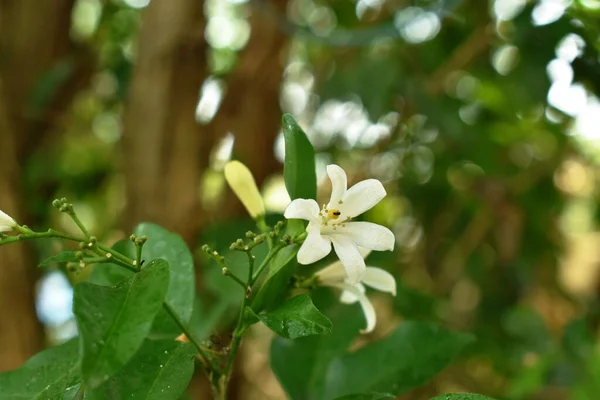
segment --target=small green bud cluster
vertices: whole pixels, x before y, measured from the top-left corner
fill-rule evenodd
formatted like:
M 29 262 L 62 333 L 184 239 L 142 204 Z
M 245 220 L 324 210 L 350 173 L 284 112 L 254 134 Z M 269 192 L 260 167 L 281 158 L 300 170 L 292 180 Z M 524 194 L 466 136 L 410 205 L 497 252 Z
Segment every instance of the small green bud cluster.
M 233 250 L 248 252 L 265 241 L 266 237 L 266 234 L 257 234 L 248 230 L 245 237 L 249 239 L 246 243 L 243 239 L 238 239 L 230 245 L 230 249 Z
M 60 198 L 62 199 L 57 199 L 53 200 L 52 205 L 61 212 L 63 212 L 69 214 L 73 213 L 73 204 L 69 203 L 68 202 L 66 198 Z

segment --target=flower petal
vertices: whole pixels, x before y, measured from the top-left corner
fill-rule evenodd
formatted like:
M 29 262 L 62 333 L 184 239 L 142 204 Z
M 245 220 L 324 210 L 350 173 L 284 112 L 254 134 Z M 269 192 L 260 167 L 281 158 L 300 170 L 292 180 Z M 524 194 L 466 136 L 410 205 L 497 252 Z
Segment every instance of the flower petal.
M 365 329 L 361 330 L 361 333 L 369 333 L 373 331 L 375 327 L 376 323 L 376 315 L 374 307 L 365 294 L 360 291 L 357 287 L 350 285 L 345 284 L 336 286 L 343 290 L 351 293 L 358 298 L 364 314 L 366 321 L 367 325 Z
M 372 267 L 367 267 L 365 274 L 362 280 L 363 283 L 379 291 L 390 293 L 394 296 L 396 295 L 396 281 L 392 274 L 387 271 L 380 268 Z
M 360 300 L 359 299 L 353 292 L 346 290 L 344 290 L 341 295 L 340 298 L 340 302 L 344 303 L 345 304 L 351 304 L 356 302 Z M 354 285 L 360 292 L 364 294 L 366 292 L 366 288 L 365 287 L 362 283 L 357 283 L 359 284 Z
M 355 217 L 372 208 L 386 196 L 386 192 L 381 182 L 375 179 L 369 179 L 359 182 L 346 191 L 346 192 L 342 198 L 342 203 L 339 208 L 343 215 L 347 215 L 351 217 Z
M 373 250 L 362 247 L 359 246 L 359 251 L 363 258 L 364 259 L 365 259 L 369 256 L 372 251 Z
M 327 173 L 331 181 L 332 187 L 332 191 L 329 203 L 327 208 L 338 208 L 339 204 L 339 201 L 345 193 L 347 189 L 347 177 L 345 172 L 342 168 L 335 164 L 327 165 Z
M 347 279 L 347 275 L 342 263 L 339 261 L 337 261 L 331 264 L 330 264 L 315 274 L 318 279 L 318 283 L 323 284 L 343 283 Z
M 297 255 L 297 259 L 299 263 L 304 265 L 311 264 L 327 256 L 331 251 L 331 244 L 330 239 L 326 236 L 322 236 L 318 230 L 310 230 Z
M 395 238 L 393 232 L 384 226 L 369 222 L 348 222 L 343 225 L 346 225 L 337 229 L 342 234 L 348 236 L 356 245 L 372 250 L 381 251 L 394 250 Z
M 0 232 L 8 232 L 13 230 L 13 229 L 17 224 L 14 219 L 7 214 L 0 210 Z
M 364 260 L 355 244 L 347 236 L 339 234 L 331 234 L 329 237 L 333 244 L 335 251 L 343 265 L 346 271 L 348 278 L 348 283 L 352 285 L 359 283 L 365 271 L 366 267 Z
M 288 219 L 302 219 L 310 221 L 314 221 L 318 224 L 318 217 L 320 209 L 316 201 L 312 199 L 295 199 L 288 205 L 284 213 L 284 217 Z

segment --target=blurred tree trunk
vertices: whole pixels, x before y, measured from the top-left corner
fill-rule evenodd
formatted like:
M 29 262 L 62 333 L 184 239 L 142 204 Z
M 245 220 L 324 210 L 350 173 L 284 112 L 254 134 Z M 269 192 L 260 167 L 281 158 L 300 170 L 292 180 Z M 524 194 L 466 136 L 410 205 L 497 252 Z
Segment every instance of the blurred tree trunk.
M 137 54 L 132 81 L 129 90 L 124 119 L 124 156 L 127 197 L 125 228 L 130 230 L 141 221 L 152 221 L 181 234 L 188 243 L 192 242 L 200 226 L 198 191 L 202 172 L 208 163 L 208 150 L 211 146 L 201 126 L 195 121 L 195 110 L 198 102 L 200 88 L 206 74 L 206 45 L 204 39 L 204 29 L 203 0 L 153 0 L 143 14 L 143 21 L 137 46 Z
M 0 171 L 0 208 L 9 213 L 21 223 L 27 223 L 29 219 L 23 208 L 22 166 L 26 164 L 28 157 L 47 131 L 51 129 L 61 113 L 69 102 L 64 89 L 69 85 L 71 76 L 55 85 L 56 91 L 51 93 L 40 102 L 33 101 L 38 85 L 46 73 L 56 66 L 58 62 L 63 62 L 70 49 L 69 35 L 71 12 L 75 0 L 0 0 L 0 157 L 2 164 Z M 34 297 L 34 287 L 37 276 L 37 269 L 24 244 L 19 244 L 0 248 L 0 343 L 0 371 L 16 368 L 43 346 L 43 332 L 35 314 Z
M 240 57 L 238 64 L 227 81 L 227 91 L 221 106 L 210 127 L 215 137 L 221 137 L 229 132 L 235 134 L 234 157 L 248 166 L 260 186 L 268 176 L 281 169 L 281 165 L 276 159 L 274 153 L 274 142 L 281 128 L 281 112 L 279 98 L 286 58 L 285 50 L 288 38 L 278 26 L 277 16 L 272 11 L 276 10 L 280 17 L 285 15 L 287 0 L 272 0 L 269 7 L 261 2 L 250 2 L 251 14 L 249 20 L 251 27 L 251 35 L 248 43 Z M 244 213 L 241 203 L 230 193 L 230 198 L 227 202 L 227 214 Z
M 35 266 L 27 256 L 26 244 L 20 243 L 8 246 L 0 247 L 0 316 L 0 338 L 0 372 L 17 368 L 32 355 L 39 351 L 42 345 L 42 330 L 36 317 L 34 300 Z M 0 157 L 2 164 L 0 171 L 0 208 L 18 221 L 23 222 L 20 197 L 20 169 L 17 157 L 16 132 L 12 127 L 7 112 L 7 103 L 3 100 L 2 83 L 0 79 Z

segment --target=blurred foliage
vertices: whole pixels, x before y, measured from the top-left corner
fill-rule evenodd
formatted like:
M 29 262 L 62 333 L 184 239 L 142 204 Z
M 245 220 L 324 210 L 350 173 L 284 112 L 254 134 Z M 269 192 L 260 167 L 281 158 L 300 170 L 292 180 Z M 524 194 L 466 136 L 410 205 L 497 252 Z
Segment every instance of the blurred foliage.
M 281 91 L 282 110 L 294 114 L 314 144 L 319 176 L 329 161 L 346 168 L 353 182 L 369 176 L 384 181 L 389 197 L 368 215 L 371 220 L 390 226 L 398 237 L 395 254 L 373 254 L 369 263 L 392 270 L 398 280 L 398 297 L 386 303 L 377 338 L 403 319 L 435 320 L 454 330 L 473 332 L 477 339 L 455 364 L 423 390 L 432 397 L 446 391 L 480 392 L 498 399 L 594 399 L 599 392 L 600 358 L 597 348 L 599 317 L 597 269 L 600 240 L 597 236 L 598 209 L 600 56 L 600 3 L 594 0 L 554 1 L 397 0 L 357 1 L 289 0 L 287 15 L 274 11 L 268 0 L 244 2 L 207 0 L 208 32 L 215 31 L 232 38 L 229 42 L 208 33 L 211 73 L 225 82 L 234 69 L 251 31 L 247 21 L 249 12 L 265 12 L 277 19 L 290 41 Z M 118 216 L 124 204 L 120 146 L 122 115 L 135 52 L 135 39 L 143 13 L 136 2 L 79 0 L 73 17 L 72 36 L 95 55 L 96 71 L 91 84 L 77 95 L 69 113 L 65 131 L 51 137 L 26 165 L 27 207 L 41 226 L 48 226 L 47 199 L 62 195 L 86 203 L 80 216 L 101 237 L 120 237 Z M 202 283 L 192 318 L 193 330 L 203 337 L 228 329 L 240 297 L 231 294 L 233 283 L 221 279 L 220 270 L 207 259 L 201 259 Z M 207 243 L 227 257 L 238 257 L 226 247 L 251 226 L 250 220 L 220 220 L 220 202 L 212 200 L 205 211 L 213 225 L 205 227 L 200 243 Z M 71 70 L 68 59 L 43 76 L 30 102 L 42 108 Z M 555 21 L 534 24 L 540 9 L 555 4 L 559 10 Z M 41 260 L 54 253 L 55 248 L 39 248 Z M 548 66 L 557 59 L 562 67 L 558 75 Z M 328 191 L 326 182 L 320 179 L 319 196 Z M 221 184 L 219 192 L 206 194 L 218 199 L 224 195 Z M 549 95 L 555 89 L 560 103 Z

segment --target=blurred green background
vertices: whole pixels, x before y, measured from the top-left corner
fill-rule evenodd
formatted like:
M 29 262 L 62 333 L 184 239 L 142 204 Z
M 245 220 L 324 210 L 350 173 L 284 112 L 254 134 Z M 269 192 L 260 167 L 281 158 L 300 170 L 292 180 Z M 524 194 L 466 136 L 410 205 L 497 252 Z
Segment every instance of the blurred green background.
M 275 220 L 289 202 L 282 180 L 281 113 L 293 113 L 316 148 L 320 197 L 327 198 L 330 188 L 324 173 L 326 164 L 337 163 L 348 172 L 350 184 L 371 176 L 384 182 L 389 195 L 367 217 L 392 229 L 398 242 L 394 254 L 375 254 L 369 262 L 392 271 L 398 278 L 398 297 L 373 296 L 379 313 L 378 330 L 361 341 L 379 339 L 404 319 L 428 319 L 455 330 L 474 332 L 479 340 L 452 366 L 427 385 L 401 398 L 419 400 L 450 391 L 471 391 L 502 399 L 600 399 L 600 359 L 596 343 L 600 324 L 600 235 L 597 229 L 600 158 L 600 6 L 599 0 L 0 0 L 0 209 L 38 230 L 53 227 L 69 231 L 75 228 L 49 205 L 55 196 L 73 200 L 83 222 L 99 237 L 111 243 L 127 236 L 139 221 L 153 221 L 181 234 L 196 251 L 202 243 L 225 248 L 252 225 L 241 205 L 226 186 L 221 171 L 227 159 L 239 159 L 253 171 Z M 0 371 L 17 368 L 34 353 L 77 333 L 71 312 L 71 284 L 86 278 L 87 271 L 70 275 L 61 265 L 37 269 L 38 261 L 62 248 L 59 242 L 0 247 Z M 226 336 L 237 304 L 219 270 L 197 253 L 197 306 L 194 331 L 200 336 Z M 268 366 L 269 335 L 259 328 L 246 343 L 235 381 L 235 399 L 285 399 Z M 208 398 L 207 384 L 198 378 L 190 390 L 190 398 Z

